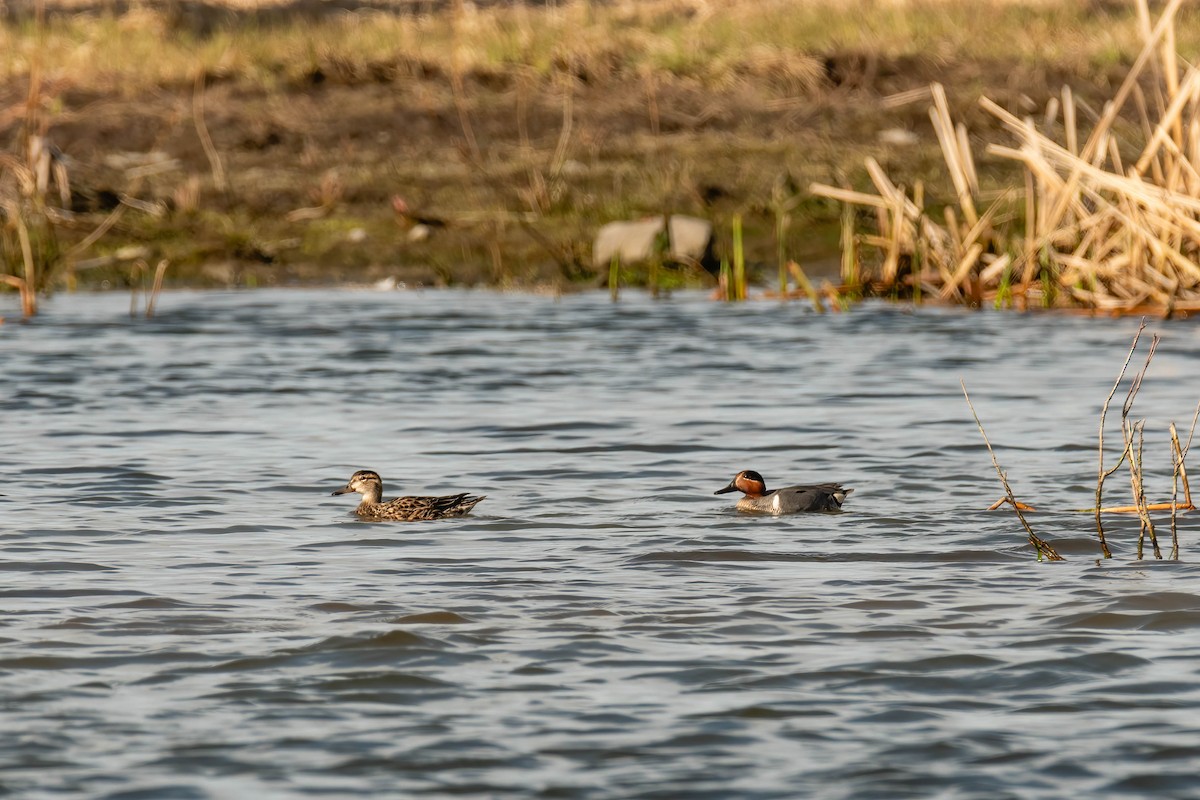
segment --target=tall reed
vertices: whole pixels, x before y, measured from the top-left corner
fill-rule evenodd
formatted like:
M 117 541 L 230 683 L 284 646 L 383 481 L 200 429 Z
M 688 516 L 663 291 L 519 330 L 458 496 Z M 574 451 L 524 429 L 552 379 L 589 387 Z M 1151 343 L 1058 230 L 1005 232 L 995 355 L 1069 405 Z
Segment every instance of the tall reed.
M 878 249 L 878 264 L 864 281 L 875 294 L 914 296 L 921 292 L 943 301 L 978 305 L 987 301 L 1020 308 L 1075 306 L 1111 313 L 1200 313 L 1200 86 L 1200 68 L 1186 65 L 1174 52 L 1175 16 L 1184 0 L 1169 0 L 1154 26 L 1147 0 L 1136 0 L 1143 25 L 1143 48 L 1114 96 L 1085 137 L 1081 137 L 1075 99 L 1068 88 L 1047 115 L 1048 127 L 1060 126 L 1057 109 L 1062 107 L 1061 139 L 1040 130 L 1032 119 L 1019 117 L 985 96 L 979 102 L 1016 141 L 1016 145 L 992 143 L 985 150 L 990 156 L 1009 161 L 1024 172 L 1020 181 L 985 205 L 966 127 L 953 121 L 944 89 L 938 83 L 930 87 L 930 117 L 957 200 L 936 221 L 926 214 L 919 190 L 911 197 L 870 157 L 865 164 L 876 194 L 819 184 L 810 186 L 812 193 L 876 211 L 877 232 L 860 234 L 857 240 Z M 1115 123 L 1132 99 L 1135 134 L 1119 134 Z M 1156 81 L 1150 90 L 1164 99 L 1156 114 L 1141 88 L 1151 77 Z M 1138 154 L 1128 165 L 1121 153 Z
M 1026 532 L 1028 540 L 1035 550 L 1038 561 L 1044 560 L 1057 561 L 1065 560 L 1050 544 L 1036 535 L 1022 512 L 1029 507 L 1017 501 L 1007 478 L 1007 474 L 1001 467 L 988 438 L 983 425 L 976 411 L 968 393 L 964 382 L 960 380 L 962 391 L 990 455 L 992 462 L 1006 494 L 1006 499 L 1014 511 Z
M 3 224 L 0 228 L 0 256 L 5 264 L 21 265 L 21 274 L 10 273 L 0 274 L 0 281 L 17 289 L 19 293 L 23 316 L 27 318 L 37 314 L 37 296 L 47 283 L 60 253 L 50 203 L 50 183 L 56 182 L 63 205 L 69 204 L 70 191 L 65 165 L 48 138 L 49 118 L 47 112 L 48 100 L 43 91 L 42 66 L 39 51 L 35 51 L 30 65 L 29 84 L 25 100 L 12 111 L 23 121 L 19 134 L 17 154 L 0 153 L 0 210 L 3 214 Z M 35 7 L 34 38 L 40 42 L 45 36 L 45 4 L 40 0 Z
M 722 301 L 730 302 L 736 300 L 736 292 L 733 281 L 733 274 L 728 256 L 723 256 L 720 262 L 718 283 Z
M 737 301 L 747 300 L 746 267 L 743 238 L 742 214 L 735 214 L 732 221 L 733 274 L 733 299 Z
M 615 251 L 610 260 L 608 279 L 608 286 L 612 302 L 617 302 L 619 298 L 619 282 L 620 256 Z
M 130 305 L 130 317 L 137 317 L 139 283 L 145 298 L 145 305 L 144 318 L 149 319 L 154 316 L 158 298 L 161 292 L 165 273 L 170 263 L 166 259 L 160 260 L 155 269 L 151 286 L 147 288 L 145 284 L 145 279 L 149 269 L 148 265 L 144 260 L 138 259 L 131 268 L 130 273 L 131 300 Z
M 0 262 L 14 271 L 0 274 L 0 282 L 18 289 L 23 315 L 27 318 L 36 315 L 38 295 L 51 287 L 62 271 L 68 272 L 68 284 L 73 277 L 73 262 L 114 226 L 128 207 L 148 206 L 132 197 L 141 183 L 143 176 L 136 177 L 122 194 L 121 201 L 97 227 L 68 249 L 60 240 L 59 230 L 73 225 L 70 211 L 72 191 L 67 162 L 52 140 L 51 129 L 61 106 L 60 99 L 44 78 L 42 61 L 46 36 L 45 2 L 36 0 L 33 38 L 38 44 L 29 60 L 28 88 L 24 101 L 8 111 L 8 115 L 23 120 L 18 134 L 16 152 L 0 152 Z M 5 109 L 0 109 L 0 118 L 6 116 Z

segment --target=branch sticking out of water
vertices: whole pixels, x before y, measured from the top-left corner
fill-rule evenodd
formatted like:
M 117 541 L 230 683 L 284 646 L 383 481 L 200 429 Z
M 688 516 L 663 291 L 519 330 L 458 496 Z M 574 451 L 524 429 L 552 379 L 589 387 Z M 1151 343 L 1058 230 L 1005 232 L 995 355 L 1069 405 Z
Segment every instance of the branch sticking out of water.
M 161 260 L 155 268 L 152 287 L 147 290 L 144 285 L 145 277 L 149 269 L 148 265 L 144 260 L 140 259 L 133 264 L 130 273 L 130 284 L 131 290 L 130 313 L 131 318 L 137 316 L 138 308 L 138 281 L 141 281 L 146 304 L 144 315 L 146 319 L 154 317 L 156 303 L 162 288 L 164 274 L 169 265 L 169 261 L 165 259 Z
M 608 283 L 611 301 L 616 303 L 619 298 L 619 280 L 620 258 L 619 253 L 614 252 L 610 261 Z
M 996 510 L 1006 503 L 1009 503 L 1009 498 L 1006 496 L 1001 498 L 988 507 L 986 510 L 992 511 Z M 1022 502 L 1018 501 L 1015 507 L 1023 511 L 1036 511 L 1035 507 Z
M 1144 539 L 1148 535 L 1151 541 L 1156 558 L 1161 559 L 1161 552 L 1158 545 L 1153 523 L 1148 511 L 1144 488 L 1143 467 L 1144 419 L 1132 424 L 1129 420 L 1129 415 L 1160 340 L 1159 336 L 1154 334 L 1144 364 L 1134 377 L 1122 408 L 1122 426 L 1125 448 L 1129 465 L 1133 503 L 1140 518 L 1139 534 L 1137 551 L 1138 559 L 1142 560 Z
M 1021 511 L 1023 505 L 1017 501 L 1007 480 L 1006 474 L 1002 469 L 991 445 L 983 425 L 971 401 L 964 382 L 960 379 L 960 384 L 963 390 L 964 396 L 986 445 L 1000 480 L 1006 493 L 1006 499 L 1013 508 L 1028 536 L 1029 542 L 1036 550 L 1039 562 L 1044 557 L 1050 561 L 1060 561 L 1065 560 L 1054 548 L 1035 534 Z
M 162 288 L 164 274 L 169 264 L 168 260 L 162 259 L 156 267 L 153 282 L 150 294 L 148 298 L 145 313 L 145 317 L 150 318 L 154 316 L 155 308 L 157 300 Z
M 1143 473 L 1144 431 L 1145 419 L 1132 424 L 1123 419 L 1127 447 L 1131 455 L 1129 461 L 1131 488 L 1135 506 L 1140 520 L 1137 555 L 1139 561 L 1143 558 L 1144 539 L 1149 536 L 1155 557 L 1161 561 L 1162 557 L 1152 519 L 1150 516 L 1145 494 Z M 1136 444 L 1133 443 L 1136 435 Z
M 733 274 L 734 300 L 743 301 L 747 299 L 746 273 L 746 265 L 744 252 L 742 218 L 741 214 L 735 214 L 732 221 L 733 261 Z
M 1095 505 L 1095 522 L 1099 541 L 1104 558 L 1111 558 L 1112 554 L 1106 542 L 1101 516 L 1103 503 L 1102 498 L 1103 484 L 1107 477 L 1115 473 L 1129 453 L 1127 444 L 1116 465 L 1106 471 L 1104 467 L 1104 439 L 1105 421 L 1109 406 L 1123 378 L 1135 351 L 1142 332 L 1145 328 L 1145 318 L 1143 317 L 1133 339 L 1132 345 L 1115 382 L 1102 407 L 1099 426 L 1098 468 Z
M 1194 510 L 1186 473 L 1185 459 L 1188 448 L 1180 444 L 1177 430 L 1173 421 L 1170 426 L 1172 453 L 1172 494 L 1169 502 L 1151 503 L 1147 501 L 1144 483 L 1143 448 L 1145 420 L 1131 421 L 1129 417 L 1136 398 L 1157 348 L 1160 338 L 1154 334 L 1142 368 L 1133 377 L 1121 409 L 1121 424 L 1123 448 L 1118 462 L 1108 469 L 1104 469 L 1104 453 L 1103 438 L 1108 407 L 1130 363 L 1146 324 L 1143 318 L 1119 374 L 1102 408 L 1099 435 L 1099 459 L 1095 509 L 1090 510 L 1095 514 L 1098 535 L 1105 557 L 1112 557 L 1105 543 L 1101 518 L 1102 513 L 1136 513 L 1139 518 L 1139 534 L 1137 542 L 1137 559 L 1143 559 L 1145 539 L 1149 537 L 1156 558 L 1161 559 L 1162 555 L 1150 511 L 1170 510 L 1171 514 L 1172 548 L 1170 558 L 1178 560 L 1177 514 L 1180 510 Z M 1133 504 L 1107 507 L 1102 506 L 1102 492 L 1105 479 L 1113 474 L 1127 461 L 1129 468 Z M 1198 403 L 1189 434 L 1189 447 L 1200 410 Z M 1179 497 L 1180 482 L 1185 490 L 1182 503 Z
M 1178 503 L 1178 489 L 1181 481 L 1184 489 L 1186 508 L 1194 508 L 1186 473 L 1185 460 L 1191 444 L 1197 421 L 1200 416 L 1200 404 L 1198 402 L 1189 431 L 1187 445 L 1180 445 L 1175 424 L 1171 422 L 1170 431 L 1172 440 L 1173 460 L 1172 492 L 1171 505 L 1171 529 L 1172 541 L 1171 560 L 1178 560 L 1178 545 L 1177 514 L 1180 507 Z

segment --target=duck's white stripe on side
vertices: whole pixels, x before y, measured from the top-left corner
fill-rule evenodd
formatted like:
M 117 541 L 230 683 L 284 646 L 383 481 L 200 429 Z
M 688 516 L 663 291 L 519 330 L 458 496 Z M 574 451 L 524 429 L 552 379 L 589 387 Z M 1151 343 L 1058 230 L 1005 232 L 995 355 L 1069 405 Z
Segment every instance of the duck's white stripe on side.
M 781 511 L 781 502 L 780 493 L 776 492 L 773 498 L 772 503 L 773 510 L 777 513 Z

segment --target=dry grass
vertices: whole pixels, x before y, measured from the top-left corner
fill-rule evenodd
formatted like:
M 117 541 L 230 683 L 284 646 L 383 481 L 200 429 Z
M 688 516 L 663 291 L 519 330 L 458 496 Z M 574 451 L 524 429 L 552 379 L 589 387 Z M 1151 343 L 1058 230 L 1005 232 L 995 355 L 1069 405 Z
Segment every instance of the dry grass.
M 1139 47 L 1132 13 L 1088 1 L 988 0 L 986 14 L 968 0 L 897 2 L 862 0 L 569 2 L 532 5 L 383 0 L 353 12 L 331 10 L 337 4 L 296 0 L 285 15 L 271 2 L 209 6 L 164 0 L 91 4 L 84 14 L 55 13 L 71 2 L 55 1 L 40 33 L 25 14 L 26 0 L 9 1 L 0 20 L 0 140 L 7 146 L 20 119 L 11 114 L 41 63 L 52 142 L 69 156 L 79 229 L 65 231 L 71 248 L 121 200 L 96 256 L 134 244 L 147 246 L 146 260 L 171 259 L 170 280 L 225 283 L 256 273 L 260 280 L 373 280 L 401 260 L 415 282 L 428 282 L 432 270 L 459 283 L 490 273 L 509 281 L 591 280 L 586 253 L 594 229 L 608 220 L 668 212 L 706 215 L 718 229 L 718 250 L 730 255 L 730 221 L 743 215 L 748 276 L 791 275 L 793 259 L 818 281 L 837 226 L 826 203 L 804 196 L 783 228 L 771 192 L 780 175 L 800 186 L 833 180 L 879 146 L 881 128 L 924 128 L 906 109 L 880 111 L 879 96 L 913 88 L 945 72 L 955 115 L 983 83 L 1013 108 L 1025 91 L 1043 101 L 1050 76 L 1077 72 L 1089 87 L 1103 86 L 1115 64 L 1132 61 Z M 395 226 L 387 200 L 399 192 L 417 209 L 456 222 L 429 240 L 408 241 Z M 130 155 L 164 154 L 133 196 L 133 169 L 107 166 Z M 928 171 L 932 144 L 927 141 L 890 151 L 892 158 Z M 1179 26 L 1180 48 L 1198 50 L 1200 26 Z M 125 269 L 86 271 L 88 281 L 125 281 Z
M 22 121 L 18 138 L 19 145 L 13 153 L 0 152 L 0 263 L 6 271 L 0 275 L 0 282 L 18 290 L 23 316 L 27 318 L 37 314 L 37 295 L 52 281 L 54 269 L 61 263 L 57 229 L 63 220 L 63 213 L 53 203 L 56 194 L 60 206 L 66 206 L 70 195 L 68 169 L 46 135 L 47 123 L 44 108 L 46 101 L 36 69 L 23 102 L 15 103 L 4 111 Z
M 617 3 L 567 2 L 535 7 L 522 5 L 466 6 L 462 13 L 420 13 L 432 4 L 398 0 L 351 13 L 324 14 L 315 21 L 304 15 L 271 15 L 272 3 L 227 2 L 227 18 L 262 18 L 263 24 L 226 24 L 219 5 L 202 24 L 186 14 L 187 4 L 139 3 L 123 13 L 54 14 L 39 45 L 26 24 L 0 26 L 0 79 L 26 75 L 35 56 L 56 65 L 56 73 L 81 88 L 138 90 L 190 82 L 197 71 L 264 84 L 301 77 L 313 67 L 352 75 L 419 67 L 484 73 L 520 67 L 545 78 L 563 71 L 588 81 L 654 72 L 691 76 L 709 85 L 722 86 L 765 74 L 785 95 L 811 90 L 822 74 L 821 54 L 834 50 L 892 58 L 919 54 L 953 61 L 957 56 L 1054 65 L 1088 74 L 1138 52 L 1138 33 L 1084 0 L 1019 0 L 881 2 L 877 0 L 773 0 L 649 0 Z M 1181 25 L 1176 45 L 1190 53 L 1200 48 L 1200 31 Z M 1020 31 L 1020 36 L 995 36 L 996 30 Z M 49 2 L 50 9 L 71 7 L 71 2 Z
M 953 123 L 944 89 L 932 86 L 930 116 L 958 202 L 933 215 L 921 203 L 919 185 L 911 196 L 871 158 L 866 165 L 877 194 L 856 192 L 820 184 L 811 187 L 814 193 L 874 210 L 878 226 L 858 239 L 881 253 L 871 277 L 875 291 L 918 293 L 945 301 L 1031 307 L 1082 307 L 1112 313 L 1156 313 L 1161 315 L 1200 310 L 1200 118 L 1200 71 L 1178 58 L 1176 18 L 1183 0 L 1171 0 L 1155 21 L 1145 0 L 1139 0 L 1139 25 L 1144 44 L 1110 103 L 1093 118 L 1090 130 L 1081 129 L 1088 110 L 1078 108 L 1068 87 L 1039 119 L 1017 116 L 985 96 L 980 102 L 1017 143 L 986 145 L 988 155 L 1018 164 L 1024 175 L 997 198 L 986 201 L 980 189 L 970 137 L 964 125 Z
M 71 247 L 64 245 L 63 230 L 82 227 L 71 210 L 72 185 L 68 162 L 49 136 L 62 82 L 45 80 L 39 54 L 35 52 L 31 58 L 25 97 L 0 108 L 0 119 L 15 121 L 15 146 L 11 152 L 0 151 L 0 266 L 8 271 L 0 274 L 0 284 L 11 286 L 19 292 L 23 317 L 28 318 L 37 314 L 38 296 L 49 289 L 69 267 L 75 257 L 101 237 L 121 215 L 128 204 L 138 204 L 137 200 L 122 201 L 107 219 Z M 34 40 L 39 40 L 45 28 L 39 5 Z

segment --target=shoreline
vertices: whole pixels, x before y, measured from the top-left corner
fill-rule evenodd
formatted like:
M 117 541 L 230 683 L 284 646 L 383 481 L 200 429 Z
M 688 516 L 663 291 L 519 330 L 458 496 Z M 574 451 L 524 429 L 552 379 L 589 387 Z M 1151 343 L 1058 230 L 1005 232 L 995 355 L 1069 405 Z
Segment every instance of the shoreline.
M 48 285 L 129 285 L 136 262 L 169 261 L 166 285 L 203 287 L 280 285 L 287 282 L 400 281 L 430 285 L 593 287 L 606 276 L 590 263 L 591 240 L 601 223 L 671 212 L 711 219 L 718 254 L 729 256 L 731 218 L 741 216 L 750 276 L 770 283 L 777 268 L 781 228 L 785 252 L 807 269 L 838 250 L 839 209 L 806 191 L 813 181 L 865 188 L 864 157 L 873 156 L 900 182 L 923 185 L 931 205 L 953 199 L 924 103 L 901 100 L 942 79 L 957 119 L 991 136 L 997 127 L 976 105 L 984 93 L 1027 115 L 1042 107 L 1069 81 L 1081 102 L 1099 106 L 1138 51 L 1133 7 L 989 0 L 986 26 L 972 3 L 899 4 L 803 2 L 788 7 L 729 0 L 703 12 L 682 0 L 654 0 L 628 8 L 582 1 L 561 7 L 483 4 L 460 19 L 445 4 L 382 0 L 349 13 L 275 19 L 265 27 L 218 4 L 142 4 L 123 10 L 53 13 L 40 31 L 15 12 L 0 18 L 1 140 L 18 157 L 24 106 L 36 101 L 36 123 L 67 169 L 71 199 L 52 225 L 59 251 L 68 251 L 115 217 L 110 228 L 74 260 L 99 265 L 73 275 L 59 264 Z M 986 192 L 1000 187 L 1007 165 L 982 157 L 979 178 Z M 1007 51 L 986 37 L 969 38 L 985 28 L 995 40 L 1021 25 L 1026 37 Z M 666 272 L 666 287 L 705 286 L 707 280 Z M 1197 51 L 1196 26 L 1180 26 L 1181 51 Z M 622 283 L 646 284 L 647 270 L 628 267 Z M 726 30 L 739 13 L 750 35 Z

